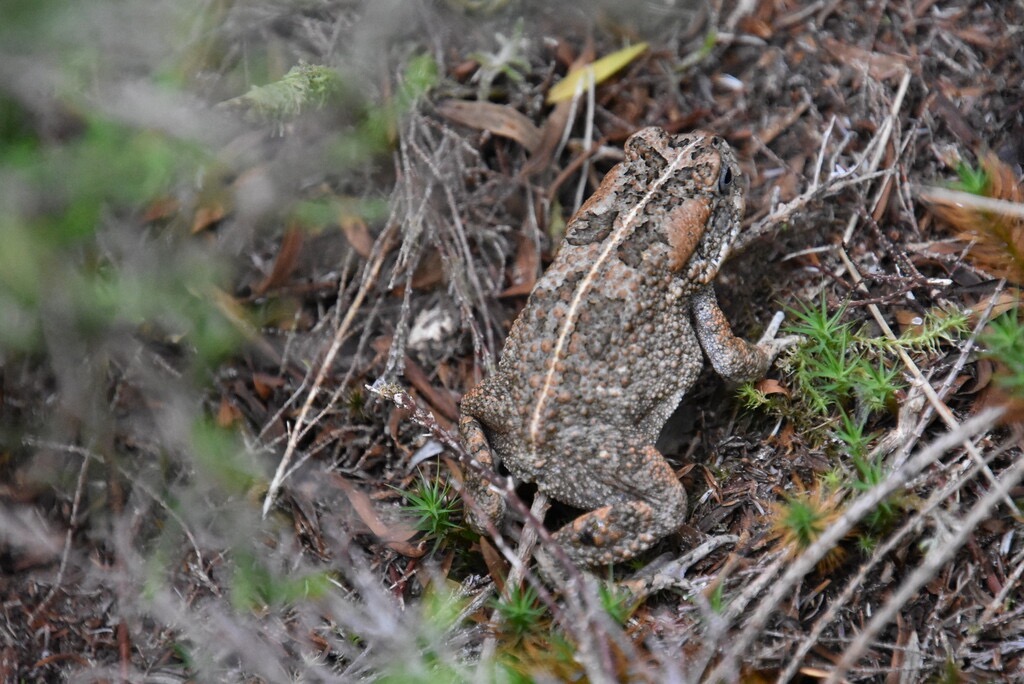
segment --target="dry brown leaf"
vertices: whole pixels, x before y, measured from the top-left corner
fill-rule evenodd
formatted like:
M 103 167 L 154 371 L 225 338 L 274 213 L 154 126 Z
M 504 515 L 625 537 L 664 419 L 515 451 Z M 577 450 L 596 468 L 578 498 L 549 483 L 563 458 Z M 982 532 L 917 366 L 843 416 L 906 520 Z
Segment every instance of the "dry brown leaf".
M 195 234 L 207 229 L 220 221 L 233 210 L 235 196 L 232 187 L 232 172 L 225 168 L 215 167 L 204 172 L 202 184 L 196 201 L 191 229 L 191 233 Z M 238 178 L 233 181 L 237 184 Z
M 778 679 L 779 672 L 773 670 L 755 670 L 745 668 L 740 674 L 738 681 L 741 684 L 768 684 Z
M 770 378 L 764 378 L 756 383 L 756 389 L 760 392 L 765 395 L 780 394 L 788 398 L 791 396 L 790 391 L 779 382 L 778 380 Z
M 923 330 L 924 318 L 919 312 L 911 309 L 899 308 L 894 311 L 894 316 L 901 332 L 905 332 L 909 330 L 919 333 Z
M 986 388 L 991 384 L 994 373 L 994 364 L 990 359 L 982 358 L 975 363 L 976 375 L 973 383 L 962 390 L 962 394 L 975 394 Z
M 387 433 L 396 444 L 401 444 L 400 429 L 410 415 L 410 410 L 399 408 L 394 408 L 390 414 L 387 423 Z
M 741 31 L 758 37 L 764 40 L 769 40 L 774 33 L 770 24 L 762 19 L 751 16 L 745 16 L 739 22 L 738 27 Z
M 454 122 L 474 128 L 488 131 L 496 135 L 514 140 L 532 154 L 543 140 L 541 130 L 526 116 L 510 106 L 487 102 L 449 99 L 438 104 L 437 108 L 440 114 Z
M 977 397 L 970 409 L 972 414 L 977 414 L 989 408 L 996 407 L 1003 409 L 1004 413 L 999 418 L 999 423 L 1005 425 L 1024 425 L 1024 399 L 1007 393 L 1000 386 L 999 377 L 1007 374 L 1006 368 L 993 358 L 992 373 L 994 377 L 981 391 L 977 393 Z
M 988 310 L 991 304 L 992 309 L 988 318 L 994 318 L 1015 308 L 1019 305 L 1021 297 L 1020 291 L 1013 289 L 1006 289 L 983 298 L 968 309 L 971 311 L 970 322 L 972 325 L 976 324 L 982 315 Z M 996 303 L 991 303 L 994 298 Z
M 541 130 L 541 140 L 537 148 L 524 165 L 520 172 L 523 177 L 530 177 L 547 170 L 559 145 L 561 137 L 573 108 L 571 102 L 561 102 L 552 109 Z
M 405 360 L 403 374 L 406 378 L 433 410 L 435 418 L 442 427 L 449 429 L 458 416 L 458 409 L 448 389 L 436 387 L 419 364 L 406 355 Z M 390 336 L 384 335 L 376 338 L 371 342 L 371 346 L 377 354 L 377 359 L 381 358 L 389 352 L 394 339 Z M 401 414 L 400 410 L 392 413 Z
M 503 297 L 524 296 L 530 294 L 536 282 L 540 264 L 540 256 L 535 243 L 520 231 L 517 235 L 518 247 L 515 260 L 512 266 L 511 280 L 513 284 L 504 290 L 499 296 Z
M 349 213 L 342 213 L 339 219 L 339 223 L 344 234 L 351 247 L 364 259 L 368 259 L 372 251 L 374 240 L 370 233 L 366 224 L 362 217 L 358 215 Z
M 450 74 L 453 78 L 461 82 L 471 77 L 480 67 L 480 63 L 473 59 L 468 59 L 451 68 Z
M 150 202 L 145 211 L 142 218 L 143 222 L 147 223 L 161 219 L 165 219 L 170 217 L 177 213 L 180 208 L 180 204 L 176 198 L 172 197 L 162 197 Z
M 552 161 L 555 150 L 559 147 L 562 135 L 574 110 L 573 104 L 570 100 L 556 103 L 542 126 L 542 138 L 539 146 L 519 172 L 522 177 L 528 178 L 547 170 Z M 594 50 L 592 42 L 588 40 L 583 50 L 574 60 L 570 67 L 570 71 L 590 62 L 594 56 Z M 566 49 L 562 58 L 568 58 L 570 50 Z
M 842 62 L 848 65 L 864 69 L 874 80 L 883 81 L 892 78 L 902 77 L 909 67 L 910 59 L 906 55 L 890 54 L 872 52 L 856 46 L 846 44 L 827 36 L 821 43 L 824 47 Z
M 411 284 L 414 290 L 421 290 L 435 287 L 445 282 L 444 264 L 437 249 L 427 247 L 422 254 L 414 272 Z
M 221 397 L 216 417 L 216 423 L 219 428 L 230 428 L 238 423 L 242 418 L 241 410 L 225 397 Z
M 210 204 L 198 207 L 194 215 L 193 222 L 191 228 L 191 233 L 196 234 L 208 228 L 223 219 L 226 213 L 223 203 L 215 202 Z
M 283 286 L 287 282 L 297 265 L 303 242 L 303 230 L 293 224 L 286 231 L 283 237 L 270 274 L 262 281 L 255 286 L 254 292 L 257 296 L 261 296 L 271 289 Z
M 957 106 L 950 100 L 950 96 L 940 91 L 934 91 L 927 101 L 927 107 L 937 119 L 942 121 L 965 146 L 976 149 L 981 143 L 977 132 Z
M 952 31 L 959 38 L 965 42 L 989 50 L 995 49 L 1000 45 L 1000 41 L 1006 38 L 1007 34 L 1000 33 L 989 33 L 975 27 L 965 27 L 961 28 L 956 28 Z
M 552 50 L 555 63 L 567 67 L 571 69 L 577 58 L 574 44 L 562 38 L 555 38 L 555 47 L 553 51 Z M 593 54 L 593 48 L 589 40 L 584 50 Z
M 876 201 L 875 208 L 872 213 L 872 219 L 876 222 L 882 222 L 883 218 L 890 209 L 889 202 L 893 192 L 895 185 L 890 177 L 884 180 L 881 194 Z M 894 150 L 891 146 L 887 146 L 885 159 L 883 161 L 883 168 L 891 168 L 893 161 Z
M 795 124 L 810 106 L 810 102 L 804 101 L 795 107 L 785 110 L 782 115 L 774 117 L 769 121 L 767 125 L 760 130 L 757 135 L 762 144 L 769 145 L 778 136 Z
M 482 536 L 479 541 L 483 558 L 486 566 L 491 577 L 494 582 L 499 594 L 504 593 L 504 587 L 509 568 L 508 564 L 498 551 L 490 542 L 487 538 Z
M 378 516 L 375 508 L 369 496 L 352 485 L 347 479 L 336 473 L 331 473 L 331 479 L 334 484 L 343 491 L 360 519 L 380 541 L 396 552 L 408 557 L 417 558 L 422 557 L 426 552 L 426 548 L 422 545 L 409 544 L 408 540 L 415 536 L 418 532 L 413 526 L 402 523 L 392 524 L 387 524 Z
M 943 94 L 954 100 L 972 100 L 980 97 L 991 91 L 991 86 L 987 85 L 969 85 L 961 86 L 945 80 L 940 79 Z
M 720 503 L 721 491 L 721 486 L 715 476 L 708 467 L 702 467 L 701 471 L 704 482 L 708 488 L 715 497 Z
M 255 372 L 252 376 L 252 381 L 253 387 L 259 397 L 264 400 L 268 399 L 275 389 L 283 388 L 286 382 L 283 378 L 259 372 Z
M 449 429 L 458 416 L 458 409 L 453 398 L 447 389 L 435 387 L 422 368 L 407 355 L 405 359 L 404 372 L 405 377 L 435 411 L 435 417 L 443 428 Z

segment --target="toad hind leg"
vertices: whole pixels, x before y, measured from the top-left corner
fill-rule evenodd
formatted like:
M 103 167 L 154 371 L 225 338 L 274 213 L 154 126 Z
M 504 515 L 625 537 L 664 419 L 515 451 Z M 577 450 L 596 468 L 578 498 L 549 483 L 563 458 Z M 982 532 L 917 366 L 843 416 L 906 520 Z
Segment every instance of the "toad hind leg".
M 500 524 L 505 514 L 505 503 L 500 494 L 490 488 L 489 484 L 483 476 L 472 468 L 465 470 L 465 486 L 474 503 L 468 510 L 468 522 L 473 529 L 482 534 L 486 534 L 486 523 Z M 459 429 L 463 443 L 470 455 L 483 469 L 496 473 L 500 462 L 498 454 L 492 450 L 481 423 L 471 415 L 463 414 L 459 422 Z
M 684 521 L 687 505 L 686 493 L 669 464 L 652 445 L 633 450 L 623 456 L 626 461 L 637 464 L 625 478 L 620 475 L 614 487 L 629 498 L 595 509 L 577 518 L 557 531 L 553 538 L 563 546 L 571 560 L 581 565 L 592 566 L 612 564 L 632 558 L 680 527 Z

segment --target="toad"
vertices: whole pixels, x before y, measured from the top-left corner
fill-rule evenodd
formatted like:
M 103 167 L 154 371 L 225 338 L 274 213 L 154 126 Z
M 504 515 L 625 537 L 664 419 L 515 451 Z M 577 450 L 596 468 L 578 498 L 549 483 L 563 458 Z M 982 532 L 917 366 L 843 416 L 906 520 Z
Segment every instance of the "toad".
M 687 512 L 687 495 L 670 465 L 654 446 L 661 429 L 699 375 L 706 357 L 720 376 L 735 382 L 761 378 L 778 352 L 796 338 L 775 339 L 779 318 L 756 345 L 735 337 L 717 302 L 712 283 L 740 229 L 745 199 L 738 165 L 730 147 L 721 137 L 700 133 L 673 135 L 654 127 L 641 130 L 626 140 L 624 161 L 612 168 L 596 191 L 571 219 L 556 258 L 537 283 L 509 334 L 496 371 L 466 394 L 461 404 L 460 435 L 472 458 L 488 469 L 503 467 L 518 481 L 531 482 L 552 498 L 586 512 L 553 534 L 574 562 L 587 567 L 630 559 L 680 527 Z M 498 523 L 506 511 L 503 496 L 470 469 L 465 483 L 481 514 Z M 472 513 L 470 523 L 479 530 L 484 526 Z

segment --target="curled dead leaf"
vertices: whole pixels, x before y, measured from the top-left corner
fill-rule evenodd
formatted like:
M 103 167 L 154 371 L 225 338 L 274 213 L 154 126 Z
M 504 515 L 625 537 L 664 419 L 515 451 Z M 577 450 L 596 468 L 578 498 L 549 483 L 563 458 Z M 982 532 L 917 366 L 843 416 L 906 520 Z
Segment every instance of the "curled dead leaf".
M 432 288 L 445 283 L 444 263 L 439 252 L 433 248 L 427 248 L 422 254 L 415 270 L 411 284 L 415 290 L 422 290 Z
M 788 398 L 791 394 L 790 391 L 777 380 L 772 378 L 764 378 L 756 383 L 756 389 L 760 392 L 765 395 L 780 394 Z
M 259 372 L 254 372 L 252 376 L 252 383 L 257 396 L 264 400 L 268 399 L 275 390 L 284 387 L 286 381 L 281 377 Z
M 453 122 L 481 130 L 486 130 L 496 135 L 514 140 L 532 154 L 540 144 L 542 139 L 541 130 L 526 116 L 510 106 L 487 102 L 449 99 L 437 104 L 438 112 Z
M 1015 289 L 1006 289 L 983 298 L 975 304 L 968 308 L 971 312 L 970 319 L 972 325 L 977 323 L 979 319 L 991 306 L 990 319 L 995 318 L 1017 307 L 1020 302 L 1020 292 Z
M 966 386 L 962 389 L 961 393 L 966 394 L 974 394 L 988 387 L 991 383 L 994 376 L 994 364 L 990 359 L 982 358 L 975 363 L 976 375 L 972 384 L 966 385 L 966 378 L 964 383 Z
M 198 207 L 195 212 L 191 229 L 191 234 L 196 234 L 202 231 L 223 219 L 226 214 L 226 210 L 224 204 L 217 202 L 212 203 Z
M 487 538 L 481 536 L 480 541 L 481 550 L 484 561 L 489 573 L 497 588 L 499 593 L 504 592 L 504 583 L 508 573 L 509 567 L 507 562 L 490 542 Z
M 381 542 L 396 552 L 408 557 L 417 558 L 422 557 L 426 551 L 425 547 L 409 543 L 409 539 L 413 538 L 418 532 L 413 526 L 402 523 L 392 524 L 385 523 L 378 515 L 375 508 L 369 496 L 355 487 L 346 479 L 336 473 L 331 473 L 331 481 L 345 494 L 359 518 Z
M 910 58 L 904 55 L 875 52 L 844 43 L 827 36 L 821 43 L 824 47 L 842 62 L 866 70 L 873 79 L 880 81 L 902 76 L 909 68 Z
M 373 247 L 374 241 L 365 222 L 360 215 L 344 213 L 339 217 L 339 223 L 343 233 L 351 246 L 362 258 L 368 259 Z
M 158 220 L 170 218 L 180 210 L 180 203 L 176 198 L 168 196 L 164 196 L 151 201 L 146 208 L 142 218 L 143 222 L 147 223 Z
M 242 417 L 241 410 L 225 397 L 221 397 L 216 417 L 216 423 L 218 427 L 225 428 L 230 428 L 237 424 L 241 421 Z
M 523 233 L 518 233 L 516 259 L 512 266 L 511 285 L 501 293 L 501 297 L 523 296 L 529 295 L 535 285 L 540 263 L 540 257 L 536 244 Z
M 293 224 L 288 228 L 283 237 L 270 274 L 254 287 L 253 292 L 259 296 L 274 288 L 280 287 L 286 284 L 290 276 L 294 272 L 303 243 L 303 231 Z

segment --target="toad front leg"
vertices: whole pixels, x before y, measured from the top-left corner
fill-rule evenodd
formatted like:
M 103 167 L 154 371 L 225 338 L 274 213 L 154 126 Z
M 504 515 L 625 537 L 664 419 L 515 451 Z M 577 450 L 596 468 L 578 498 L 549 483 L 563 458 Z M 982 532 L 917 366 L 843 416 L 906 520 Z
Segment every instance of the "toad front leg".
M 719 306 L 712 285 L 707 285 L 694 295 L 691 302 L 695 330 L 702 348 L 718 374 L 729 381 L 744 382 L 762 378 L 770 365 L 779 352 L 799 341 L 799 336 L 790 336 L 776 339 L 775 335 L 781 322 L 781 316 L 777 315 L 761 339 L 755 345 L 734 335 L 728 321 Z

